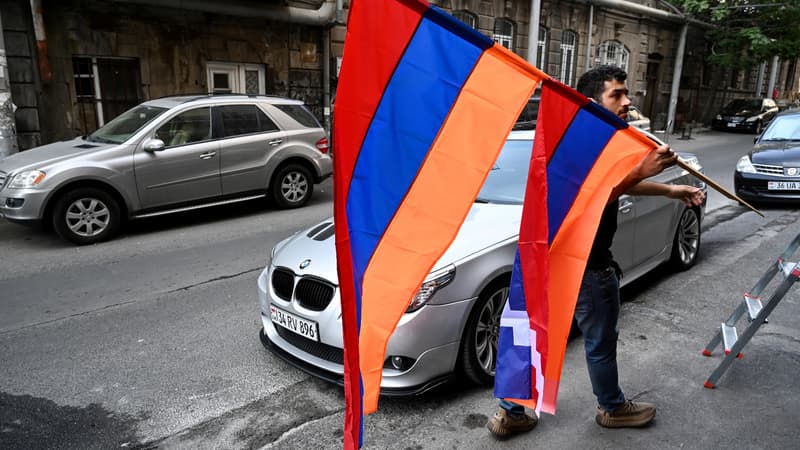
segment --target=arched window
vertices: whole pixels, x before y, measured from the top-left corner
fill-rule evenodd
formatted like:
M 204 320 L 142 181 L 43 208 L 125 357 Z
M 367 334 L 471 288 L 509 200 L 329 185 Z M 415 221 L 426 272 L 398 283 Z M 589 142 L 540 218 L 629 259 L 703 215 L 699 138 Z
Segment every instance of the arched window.
M 474 14 L 465 10 L 457 10 L 452 13 L 453 16 L 470 27 L 476 30 L 477 20 L 477 16 Z
M 540 26 L 538 34 L 537 49 L 537 60 L 536 64 L 539 69 L 546 72 L 547 70 L 546 66 L 547 58 L 547 54 L 549 31 L 546 27 Z
M 495 19 L 495 23 L 493 36 L 493 40 L 512 51 L 514 50 L 514 24 L 508 19 L 499 18 Z
M 571 86 L 574 80 L 576 61 L 576 51 L 578 43 L 578 38 L 577 33 L 571 30 L 564 30 L 562 32 L 560 48 L 561 54 L 561 62 L 559 75 L 558 79 L 563 83 Z
M 622 43 L 615 41 L 605 41 L 597 47 L 597 53 L 596 62 L 600 65 L 611 65 L 619 67 L 628 72 L 629 56 L 629 52 Z

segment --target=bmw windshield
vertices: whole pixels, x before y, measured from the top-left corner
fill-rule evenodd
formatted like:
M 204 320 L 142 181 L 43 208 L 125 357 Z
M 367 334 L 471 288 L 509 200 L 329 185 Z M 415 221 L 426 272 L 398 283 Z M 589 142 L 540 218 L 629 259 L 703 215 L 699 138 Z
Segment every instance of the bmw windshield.
M 125 112 L 112 120 L 85 138 L 86 140 L 94 142 L 118 144 L 124 142 L 148 123 L 166 111 L 166 108 L 142 105 L 136 107 Z
M 523 203 L 533 143 L 529 140 L 507 140 L 495 164 L 489 173 L 476 201 L 480 203 L 516 204 L 520 205 Z

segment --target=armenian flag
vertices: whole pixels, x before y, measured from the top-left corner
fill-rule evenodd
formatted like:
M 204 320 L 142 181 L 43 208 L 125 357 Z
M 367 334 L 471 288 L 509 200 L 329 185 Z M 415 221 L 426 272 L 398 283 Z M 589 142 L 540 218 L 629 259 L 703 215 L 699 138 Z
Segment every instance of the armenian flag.
M 509 296 L 501 319 L 494 395 L 527 406 L 537 412 L 555 413 L 558 388 L 566 346 L 582 277 L 600 219 L 612 191 L 656 144 L 612 113 L 574 90 L 549 78 L 543 82 L 531 167 L 521 223 L 519 248 L 516 256 Z M 541 189 L 542 177 L 533 177 L 535 169 L 541 171 L 541 162 L 546 163 L 546 189 Z
M 503 47 L 424 0 L 354 0 L 351 4 L 334 114 L 334 214 L 345 355 L 345 448 L 362 446 L 363 414 L 376 411 L 387 342 L 427 274 L 455 237 L 515 121 L 539 81 L 546 76 Z

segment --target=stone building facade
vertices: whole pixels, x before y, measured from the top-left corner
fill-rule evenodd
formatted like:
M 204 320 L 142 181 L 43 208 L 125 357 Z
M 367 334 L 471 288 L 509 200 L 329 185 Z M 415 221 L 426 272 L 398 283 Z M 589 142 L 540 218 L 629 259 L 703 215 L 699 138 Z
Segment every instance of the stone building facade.
M 230 0 L 224 3 L 184 0 L 5 0 L 0 6 L 12 101 L 16 106 L 16 135 L 20 150 L 90 132 L 129 107 L 146 100 L 168 95 L 216 92 L 238 92 L 284 96 L 304 100 L 325 125 L 329 124 L 331 99 L 335 98 L 336 78 L 343 51 L 349 0 Z M 679 13 L 661 0 L 541 0 L 539 35 L 529 40 L 532 0 L 434 0 L 430 1 L 526 59 L 531 41 L 537 48 L 536 66 L 574 88 L 578 76 L 590 67 L 611 62 L 628 70 L 632 101 L 652 120 L 654 129 L 664 128 L 671 96 L 681 25 Z M 681 112 L 685 121 L 708 122 L 724 102 L 736 97 L 755 96 L 759 68 L 737 72 L 714 67 L 705 62 L 709 50 L 704 27 L 693 22 L 689 27 L 679 91 Z M 778 70 L 778 90 L 788 96 L 797 89 L 800 69 L 795 61 L 783 61 Z M 37 18 L 43 25 L 43 33 L 36 33 Z

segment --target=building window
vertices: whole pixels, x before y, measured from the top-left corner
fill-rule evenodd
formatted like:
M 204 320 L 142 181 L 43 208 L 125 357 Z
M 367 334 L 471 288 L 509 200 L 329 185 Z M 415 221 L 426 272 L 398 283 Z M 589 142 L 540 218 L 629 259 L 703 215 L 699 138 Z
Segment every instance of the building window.
M 597 47 L 597 53 L 596 62 L 600 65 L 610 65 L 622 68 L 624 71 L 628 72 L 629 56 L 629 52 L 622 43 L 615 41 L 606 41 Z
M 570 30 L 563 30 L 560 48 L 561 54 L 561 62 L 558 80 L 567 85 L 572 85 L 574 77 L 577 42 L 577 33 Z
M 538 34 L 537 49 L 537 67 L 546 72 L 547 52 L 547 43 L 549 34 L 549 30 L 545 27 L 540 26 Z
M 458 10 L 453 12 L 453 16 L 470 27 L 476 30 L 477 20 L 477 16 L 474 14 L 464 10 Z
M 514 52 L 514 26 L 511 20 L 499 18 L 495 20 L 493 39 L 501 45 Z
M 265 69 L 263 65 L 257 64 L 246 64 L 219 62 L 209 62 L 207 66 L 208 92 L 216 94 L 227 94 L 232 93 L 254 95 L 265 95 Z
M 73 82 L 78 111 L 78 124 L 81 134 L 87 134 L 95 130 L 120 114 L 141 102 L 139 60 L 134 58 L 119 58 L 80 56 L 72 57 L 73 76 Z

